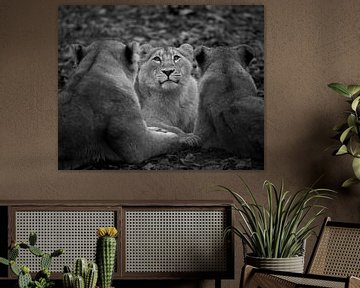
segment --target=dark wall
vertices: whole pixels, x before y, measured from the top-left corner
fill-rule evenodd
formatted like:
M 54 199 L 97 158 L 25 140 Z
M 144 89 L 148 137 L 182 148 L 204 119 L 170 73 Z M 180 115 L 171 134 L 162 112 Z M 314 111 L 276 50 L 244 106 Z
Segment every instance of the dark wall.
M 339 190 L 338 199 L 330 204 L 329 215 L 338 220 L 360 222 L 360 195 L 359 186 L 345 191 L 339 188 L 342 181 L 351 174 L 351 165 L 347 158 L 333 158 L 325 148 L 332 144 L 332 126 L 342 119 L 346 105 L 343 99 L 328 89 L 327 84 L 331 82 L 360 83 L 360 22 L 356 20 L 360 14 L 360 2 L 356 0 L 313 0 L 292 1 L 284 0 L 211 2 L 199 1 L 195 3 L 228 4 L 264 4 L 265 8 L 265 164 L 265 171 L 220 172 L 172 172 L 80 171 L 66 172 L 57 170 L 57 5 L 62 4 L 72 4 L 74 1 L 10 1 L 0 0 L 0 200 L 50 199 L 81 200 L 97 199 L 138 200 L 206 200 L 231 199 L 226 195 L 205 188 L 211 184 L 223 184 L 233 188 L 239 187 L 238 175 L 243 176 L 261 200 L 265 201 L 265 195 L 261 189 L 263 180 L 268 178 L 278 184 L 283 178 L 287 187 L 294 190 L 309 184 L 323 173 L 322 186 Z M 100 4 L 127 4 L 120 1 L 89 1 L 85 3 Z M 241 248 L 237 247 L 236 271 L 241 269 Z M 237 287 L 239 278 L 238 272 L 236 281 L 226 281 L 225 287 Z M 151 2 L 137 1 L 143 4 Z

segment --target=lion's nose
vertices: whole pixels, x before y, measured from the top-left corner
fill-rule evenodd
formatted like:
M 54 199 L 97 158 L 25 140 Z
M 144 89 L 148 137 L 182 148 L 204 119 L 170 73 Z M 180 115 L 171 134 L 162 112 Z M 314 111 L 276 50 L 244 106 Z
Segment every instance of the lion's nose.
M 175 70 L 173 69 L 163 69 L 162 72 L 166 75 L 167 75 L 168 78 Z

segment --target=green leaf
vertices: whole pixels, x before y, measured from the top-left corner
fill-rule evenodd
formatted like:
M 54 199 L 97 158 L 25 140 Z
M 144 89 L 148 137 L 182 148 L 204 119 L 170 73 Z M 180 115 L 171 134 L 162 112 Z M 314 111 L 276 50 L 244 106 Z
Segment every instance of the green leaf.
M 9 265 L 9 260 L 5 258 L 1 257 L 0 258 L 0 263 L 5 265 Z
M 352 129 L 354 127 L 350 126 L 352 127 L 349 127 L 341 134 L 340 139 L 341 143 L 345 143 L 344 142 L 346 139 L 349 133 Z
M 354 173 L 356 177 L 356 178 L 360 180 L 360 158 L 355 157 L 352 162 L 352 166 Z
M 360 155 L 360 140 L 359 136 L 355 134 L 351 136 L 348 144 L 351 148 L 351 154 L 355 157 L 359 157 Z
M 348 149 L 347 149 L 346 145 L 342 145 L 338 150 L 336 153 L 336 155 L 343 155 L 348 153 Z
M 351 96 L 353 96 L 357 94 L 358 93 L 360 93 L 360 85 L 348 85 L 347 88 L 348 91 Z
M 10 261 L 10 267 L 12 271 L 15 275 L 19 276 L 20 272 L 21 272 L 20 268 L 17 266 L 15 261 Z
M 351 95 L 348 90 L 346 85 L 344 85 L 340 83 L 330 83 L 332 84 L 328 84 L 328 87 L 332 89 L 343 96 L 350 98 L 351 96 Z
M 342 187 L 347 188 L 353 185 L 358 184 L 360 183 L 360 180 L 355 177 L 351 177 L 353 178 L 350 178 L 343 182 Z
M 347 123 L 349 127 L 357 125 L 356 124 L 356 116 L 352 113 L 350 113 L 347 119 Z
M 355 111 L 356 111 L 357 108 L 359 104 L 360 98 L 360 96 L 359 96 L 357 97 L 353 100 L 353 101 L 351 105 L 352 110 Z

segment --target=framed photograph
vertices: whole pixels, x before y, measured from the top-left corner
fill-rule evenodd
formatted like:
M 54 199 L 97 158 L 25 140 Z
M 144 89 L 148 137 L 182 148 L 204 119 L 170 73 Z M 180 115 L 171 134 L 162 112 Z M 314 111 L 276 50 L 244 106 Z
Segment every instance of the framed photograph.
M 149 170 L 242 170 L 247 169 L 264 170 L 264 7 L 260 5 L 160 5 L 132 6 L 126 5 L 108 6 L 67 6 L 59 6 L 58 15 L 58 86 L 59 90 L 58 109 L 58 170 L 80 169 Z

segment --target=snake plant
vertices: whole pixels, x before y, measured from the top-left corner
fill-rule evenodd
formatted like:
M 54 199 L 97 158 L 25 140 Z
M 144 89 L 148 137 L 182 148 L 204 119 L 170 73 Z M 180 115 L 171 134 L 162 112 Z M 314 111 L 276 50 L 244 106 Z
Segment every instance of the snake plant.
M 236 203 L 232 206 L 240 215 L 239 227 L 228 227 L 225 231 L 225 235 L 232 232 L 243 240 L 244 245 L 247 245 L 255 257 L 278 258 L 286 258 L 301 255 L 304 242 L 313 233 L 317 225 L 315 220 L 320 216 L 324 214 L 326 207 L 318 203 L 319 200 L 332 198 L 333 190 L 325 189 L 304 188 L 295 193 L 285 190 L 283 183 L 279 189 L 271 181 L 266 180 L 263 185 L 267 195 L 267 201 L 266 205 L 260 204 L 247 184 L 242 180 L 246 192 L 252 201 L 248 201 L 238 193 L 224 186 L 218 186 L 223 191 L 229 192 L 234 198 Z

